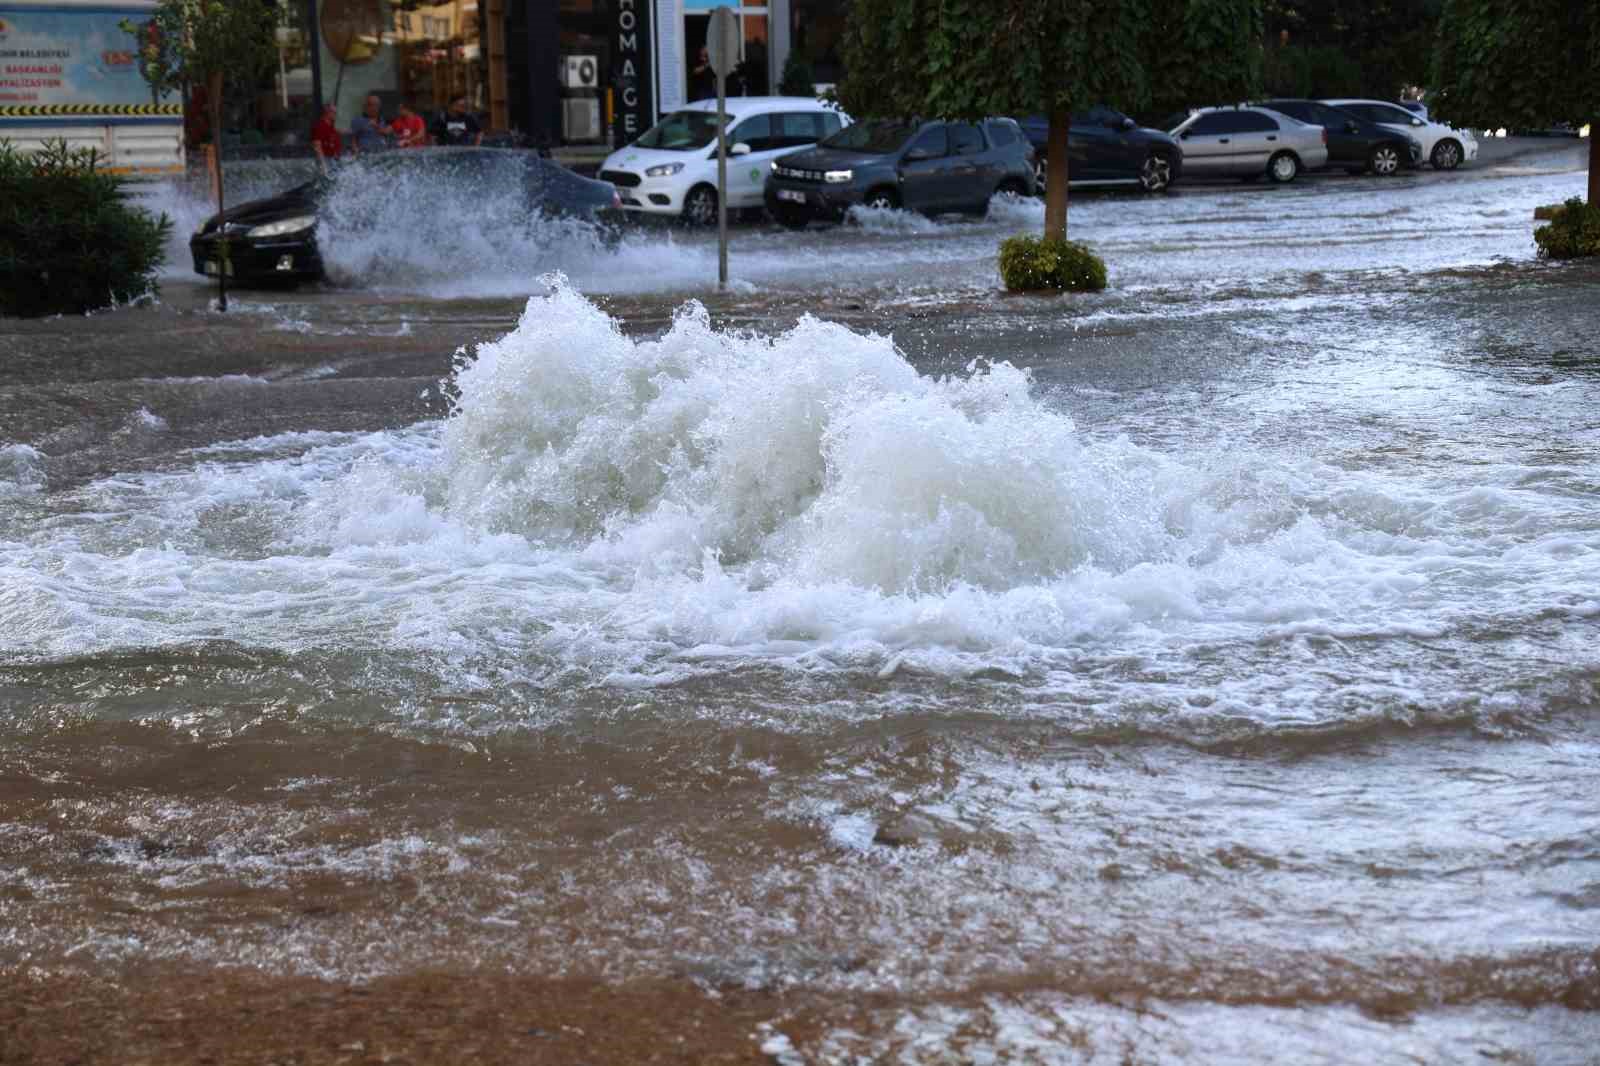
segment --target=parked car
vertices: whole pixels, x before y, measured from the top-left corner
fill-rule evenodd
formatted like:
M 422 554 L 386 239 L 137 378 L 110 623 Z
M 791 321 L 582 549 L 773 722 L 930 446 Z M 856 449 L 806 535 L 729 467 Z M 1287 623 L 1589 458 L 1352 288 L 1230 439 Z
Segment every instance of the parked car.
M 1328 162 L 1327 132 L 1322 128 L 1257 105 L 1198 109 L 1170 132 L 1183 145 L 1185 171 L 1192 177 L 1237 177 L 1249 180 L 1264 174 L 1276 183 L 1291 183 L 1302 170 L 1320 168 Z
M 606 157 L 598 176 L 617 187 L 624 211 L 678 218 L 692 225 L 715 225 L 717 220 L 716 101 L 705 99 L 671 113 L 632 143 Z M 777 156 L 813 145 L 851 123 L 848 114 L 810 97 L 742 97 L 726 99 L 728 122 L 728 208 L 735 209 L 760 208 L 770 164 Z
M 1362 118 L 1350 112 L 1312 100 L 1282 98 L 1260 101 L 1262 106 L 1308 123 L 1322 126 L 1327 133 L 1328 167 L 1342 167 L 1353 175 L 1369 171 L 1379 176 L 1391 176 L 1406 168 L 1418 167 L 1423 159 L 1421 143 L 1407 134 Z
M 1131 118 L 1109 107 L 1099 106 L 1072 115 L 1068 132 L 1068 178 L 1070 187 L 1134 186 L 1151 193 L 1163 191 L 1182 174 L 1183 152 L 1176 139 L 1161 131 L 1138 126 Z M 1048 119 L 1044 116 L 1028 116 L 1019 123 L 1035 151 L 1035 186 L 1043 193 L 1048 163 Z
M 239 281 L 295 282 L 320 279 L 324 269 L 317 238 L 320 217 L 341 181 L 361 182 L 363 196 L 392 197 L 395 187 L 414 183 L 460 202 L 479 202 L 490 189 L 500 194 L 513 189 L 527 206 L 529 219 L 548 216 L 572 217 L 604 225 L 614 220 L 619 197 L 611 185 L 580 176 L 534 151 L 469 147 L 408 149 L 366 156 L 316 180 L 295 187 L 275 197 L 246 202 L 206 220 L 190 239 L 194 272 L 213 276 L 222 272 Z M 361 218 L 341 219 L 357 229 Z M 227 255 L 223 255 L 221 240 L 228 238 Z M 512 218 L 497 220 L 504 225 L 516 224 Z
M 1475 159 L 1478 152 L 1478 145 L 1471 130 L 1458 130 L 1416 114 L 1399 105 L 1375 100 L 1347 99 L 1327 99 L 1320 102 L 1349 111 L 1366 120 L 1382 124 L 1409 134 L 1421 143 L 1424 156 L 1436 170 L 1450 170 Z
M 838 219 L 855 205 L 885 208 L 905 208 L 931 215 L 948 212 L 983 213 L 995 193 L 1034 194 L 1032 151 L 1015 120 L 997 117 L 980 123 L 902 120 L 869 121 L 848 126 L 811 149 L 778 157 L 765 184 L 765 203 L 782 225 L 798 229 L 814 219 Z

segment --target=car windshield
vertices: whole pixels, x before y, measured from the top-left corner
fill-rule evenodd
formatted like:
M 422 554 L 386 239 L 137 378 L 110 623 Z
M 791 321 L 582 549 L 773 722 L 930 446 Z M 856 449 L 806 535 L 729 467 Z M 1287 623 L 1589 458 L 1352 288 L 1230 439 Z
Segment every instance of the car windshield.
M 706 147 L 716 138 L 717 118 L 716 113 L 701 111 L 678 111 L 668 116 L 649 130 L 634 143 L 640 147 L 665 150 L 688 151 Z
M 848 126 L 820 142 L 821 147 L 866 153 L 881 154 L 897 152 L 919 128 L 916 124 L 893 121 L 869 121 Z

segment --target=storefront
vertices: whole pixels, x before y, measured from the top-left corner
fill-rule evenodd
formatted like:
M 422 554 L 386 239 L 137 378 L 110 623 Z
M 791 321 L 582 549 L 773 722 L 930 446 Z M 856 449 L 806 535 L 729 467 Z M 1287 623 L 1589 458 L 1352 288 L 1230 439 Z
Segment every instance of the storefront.
M 742 55 L 728 86 L 732 95 L 759 95 L 775 91 L 791 44 L 805 56 L 818 84 L 837 79 L 837 46 L 848 0 L 438 0 L 283 0 L 289 20 L 279 34 L 280 64 L 270 90 L 262 92 L 257 109 L 264 125 L 291 130 L 310 126 L 321 99 L 337 106 L 340 126 L 346 128 L 370 93 L 378 96 L 386 116 L 404 99 L 425 116 L 442 109 L 458 95 L 483 117 L 487 128 L 540 147 L 604 147 L 634 140 L 663 113 L 714 93 L 714 84 L 702 58 L 711 10 L 726 1 L 739 18 Z

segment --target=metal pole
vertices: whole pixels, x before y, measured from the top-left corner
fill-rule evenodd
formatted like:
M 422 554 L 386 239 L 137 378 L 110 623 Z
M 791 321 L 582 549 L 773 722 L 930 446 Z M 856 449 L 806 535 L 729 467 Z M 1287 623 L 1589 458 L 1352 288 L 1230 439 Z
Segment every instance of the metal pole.
M 717 132 L 718 156 L 718 192 L 719 278 L 718 285 L 719 291 L 726 291 L 728 279 L 727 187 L 727 150 L 726 79 L 723 73 L 718 72 L 716 76 L 718 125 Z

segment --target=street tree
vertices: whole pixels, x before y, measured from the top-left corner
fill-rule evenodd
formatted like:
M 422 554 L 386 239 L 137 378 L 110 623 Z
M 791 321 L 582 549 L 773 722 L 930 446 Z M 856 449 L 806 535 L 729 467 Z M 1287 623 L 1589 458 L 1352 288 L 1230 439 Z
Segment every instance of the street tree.
M 276 31 L 283 14 L 275 0 L 160 0 L 148 19 L 138 22 L 123 20 L 121 29 L 135 38 L 139 55 L 139 70 L 155 98 L 174 90 L 186 95 L 193 86 L 205 86 L 215 158 L 215 184 L 218 212 L 225 210 L 221 147 L 225 91 L 253 92 L 260 78 L 273 68 L 277 59 Z M 219 304 L 226 311 L 227 245 L 223 239 L 223 260 L 219 265 Z
M 1260 0 L 1130 0 L 1112 5 L 1081 0 L 854 0 L 841 49 L 846 72 L 837 89 L 842 106 L 857 117 L 976 119 L 989 116 L 1047 114 L 1048 123 L 1045 238 L 1065 240 L 1068 202 L 1068 130 L 1072 111 L 1106 103 L 1131 112 L 1155 103 L 1188 105 L 1240 100 L 1254 93 L 1259 83 L 1261 19 Z
M 1446 0 L 1440 17 L 1432 83 L 1438 101 L 1429 109 L 1441 119 L 1459 125 L 1482 128 L 1543 128 L 1559 123 L 1590 127 L 1587 196 L 1591 209 L 1600 204 L 1600 0 L 1524 0 L 1512 5 L 1499 0 Z

